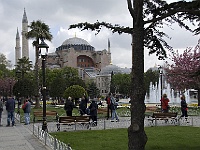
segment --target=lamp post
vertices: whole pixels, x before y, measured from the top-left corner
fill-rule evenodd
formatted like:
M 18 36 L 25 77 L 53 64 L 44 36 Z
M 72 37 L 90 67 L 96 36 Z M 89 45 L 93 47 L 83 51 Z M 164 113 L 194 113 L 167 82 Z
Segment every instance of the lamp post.
M 159 66 L 158 70 L 159 69 L 160 76 L 160 80 L 161 92 L 160 90 L 161 94 L 160 92 L 161 96 L 161 100 L 162 98 L 163 92 L 163 86 L 162 82 L 163 84 L 162 80 L 163 82 L 162 76 L 163 78 L 163 71 L 162 66 Z M 162 109 L 162 100 L 161 101 L 161 111 Z
M 42 60 L 42 75 L 43 81 L 42 79 L 43 83 L 42 88 L 43 104 L 43 119 L 42 130 L 47 131 L 48 131 L 47 128 L 46 113 L 46 82 L 45 71 L 45 67 L 46 59 L 48 51 L 49 46 L 45 43 L 43 38 L 41 38 L 41 42 L 38 46 L 39 50 L 39 55 L 41 56 Z
M 19 98 L 20 92 L 19 93 L 20 85 L 20 81 L 19 83 L 20 80 L 21 72 L 22 71 L 18 70 L 17 69 L 16 74 L 18 81 L 17 80 L 18 84 L 18 88 L 19 87 L 17 91 L 17 95 L 18 107 L 17 113 L 20 115 L 20 107 L 21 103 Z

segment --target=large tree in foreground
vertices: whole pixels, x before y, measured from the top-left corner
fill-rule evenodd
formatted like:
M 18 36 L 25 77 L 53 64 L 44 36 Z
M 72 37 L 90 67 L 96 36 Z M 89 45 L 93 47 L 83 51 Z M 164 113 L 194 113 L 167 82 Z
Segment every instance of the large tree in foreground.
M 149 53 L 156 53 L 159 59 L 162 59 L 166 57 L 166 52 L 164 48 L 172 50 L 170 46 L 166 43 L 163 37 L 168 36 L 162 32 L 162 29 L 165 24 L 169 25 L 173 23 L 178 23 L 179 26 L 184 28 L 189 31 L 193 32 L 196 34 L 200 34 L 200 1 L 198 0 L 190 2 L 183 1 L 177 2 L 173 2 L 169 4 L 165 1 L 161 0 L 127 0 L 128 9 L 133 20 L 133 27 L 125 27 L 104 22 L 97 22 L 93 24 L 87 23 L 80 23 L 70 26 L 70 28 L 75 28 L 77 27 L 83 30 L 92 29 L 90 30 L 99 32 L 103 26 L 112 30 L 112 32 L 127 33 L 132 35 L 132 67 L 131 104 L 131 124 L 128 130 L 128 139 L 129 137 L 128 146 L 129 150 L 144 150 L 147 141 L 147 137 L 144 128 L 144 119 L 145 105 L 144 101 L 145 97 L 144 82 L 144 46 L 150 50 Z M 191 25 L 196 25 L 192 23 L 196 23 L 197 28 L 193 30 L 187 24 L 191 23 Z
M 194 89 L 198 90 L 198 106 L 200 106 L 200 76 L 198 73 L 196 76 L 196 71 L 197 73 L 200 69 L 200 39 L 199 42 L 197 46 L 193 49 L 192 47 L 189 47 L 181 54 L 177 52 L 178 53 L 173 53 L 172 57 L 171 55 L 171 59 L 173 62 L 173 64 L 167 64 L 165 69 L 166 71 L 167 79 L 171 86 L 174 90 L 181 91 L 183 95 L 185 91 L 185 89 Z
M 40 107 L 39 101 L 38 96 L 39 98 L 39 80 L 38 67 L 39 51 L 38 46 L 40 41 L 39 41 L 42 37 L 45 41 L 45 39 L 51 41 L 53 37 L 51 33 L 50 34 L 50 30 L 49 26 L 42 22 L 43 21 L 38 20 L 36 21 L 30 22 L 32 23 L 28 26 L 30 29 L 30 30 L 26 35 L 27 38 L 29 39 L 33 39 L 34 41 L 33 40 L 33 45 L 35 48 L 35 75 L 37 88 L 36 101 L 36 107 Z

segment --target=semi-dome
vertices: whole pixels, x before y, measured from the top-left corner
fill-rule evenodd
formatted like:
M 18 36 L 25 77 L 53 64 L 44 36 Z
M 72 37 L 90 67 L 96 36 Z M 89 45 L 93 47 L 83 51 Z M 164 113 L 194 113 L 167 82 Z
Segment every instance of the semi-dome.
M 113 71 L 114 74 L 121 73 L 122 73 L 122 72 L 121 68 L 115 65 L 111 64 L 101 69 L 101 74 L 111 74 Z
M 61 44 L 64 45 L 90 45 L 87 41 L 81 38 L 74 37 L 72 38 L 67 39 Z

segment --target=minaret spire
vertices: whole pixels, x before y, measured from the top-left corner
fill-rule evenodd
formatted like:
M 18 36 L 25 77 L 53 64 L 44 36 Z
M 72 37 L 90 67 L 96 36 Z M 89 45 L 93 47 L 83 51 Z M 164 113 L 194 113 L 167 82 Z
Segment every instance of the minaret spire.
M 110 53 L 110 41 L 108 37 L 108 53 Z
M 20 38 L 18 30 L 18 27 L 17 29 L 16 37 L 16 41 L 15 54 L 15 64 L 16 66 L 19 58 L 20 60 L 21 56 L 21 51 L 20 42 Z
M 23 13 L 22 23 L 28 23 L 28 21 L 25 9 L 24 7 L 24 15 Z
M 22 57 L 30 58 L 29 57 L 29 48 L 28 39 L 26 38 L 26 34 L 28 31 L 28 21 L 25 9 L 24 7 L 24 11 L 22 21 Z
M 108 59 L 111 65 L 112 62 L 111 61 L 111 56 L 110 45 L 110 41 L 108 37 Z

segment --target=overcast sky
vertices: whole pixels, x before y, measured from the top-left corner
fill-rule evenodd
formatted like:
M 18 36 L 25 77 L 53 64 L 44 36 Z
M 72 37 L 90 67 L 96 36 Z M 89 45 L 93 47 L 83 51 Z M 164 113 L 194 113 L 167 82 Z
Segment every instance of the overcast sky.
M 95 35 L 95 32 L 87 31 L 80 31 L 80 29 L 74 29 L 68 30 L 70 24 L 73 24 L 81 22 L 88 22 L 93 23 L 97 21 L 96 20 L 109 22 L 113 24 L 119 24 L 125 26 L 132 26 L 132 19 L 128 11 L 127 6 L 127 0 L 0 0 L 0 18 L 1 22 L 0 29 L 0 52 L 6 55 L 7 59 L 12 61 L 13 66 L 15 62 L 15 49 L 16 43 L 15 39 L 16 37 L 17 27 L 19 30 L 21 39 L 22 18 L 24 9 L 25 8 L 29 24 L 34 20 L 41 20 L 50 26 L 50 30 L 53 36 L 52 42 L 46 42 L 49 46 L 49 52 L 54 52 L 56 48 L 60 46 L 66 39 L 76 36 L 84 39 L 90 43 L 96 50 L 100 50 L 107 49 L 108 37 L 111 43 L 112 63 L 118 66 L 123 67 L 131 67 L 131 36 L 125 34 L 119 35 L 116 33 L 114 34 L 108 30 L 104 29 L 97 35 Z M 187 32 L 183 29 L 179 28 L 175 25 L 172 30 L 166 27 L 164 29 L 169 35 L 173 39 L 168 40 L 170 45 L 173 46 L 174 50 L 185 49 L 188 47 L 193 47 L 197 44 L 199 37 L 197 36 L 193 36 L 191 33 Z M 158 65 L 163 63 L 163 61 L 159 61 L 155 55 L 148 56 L 148 51 L 145 51 L 145 71 L 156 64 Z M 35 58 L 34 48 L 32 46 L 32 42 L 30 39 L 29 44 L 29 50 L 30 60 L 34 62 Z M 169 0 L 169 2 L 177 0 Z

